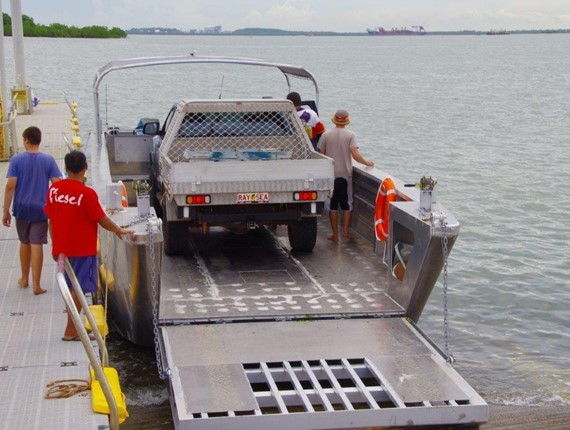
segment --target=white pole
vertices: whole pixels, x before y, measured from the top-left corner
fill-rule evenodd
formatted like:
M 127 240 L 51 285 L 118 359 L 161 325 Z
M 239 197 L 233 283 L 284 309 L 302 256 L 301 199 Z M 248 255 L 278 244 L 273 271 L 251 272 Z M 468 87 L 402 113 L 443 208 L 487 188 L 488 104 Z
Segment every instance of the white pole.
M 20 0 L 10 0 L 11 8 L 12 32 L 12 36 L 14 48 L 16 81 L 16 85 L 22 89 L 26 89 L 25 76 L 24 53 L 24 45 L 23 24 L 21 6 Z
M 5 122 L 7 118 L 7 109 L 9 109 L 10 101 L 7 102 L 6 93 L 7 84 L 6 81 L 5 51 L 4 42 L 4 36 L 3 21 L 0 27 L 0 90 L 1 90 L 0 94 L 2 105 L 2 109 L 1 113 L 2 117 L 0 118 L 1 122 Z M 0 12 L 3 18 L 3 13 L 2 0 L 0 0 Z
M 16 95 L 16 107 L 18 114 L 31 114 L 33 109 L 32 96 L 32 92 L 30 87 L 26 85 L 24 54 L 24 44 L 23 23 L 21 7 L 21 0 L 11 0 L 12 26 L 12 36 L 14 48 L 16 83 L 12 90 L 12 96 Z

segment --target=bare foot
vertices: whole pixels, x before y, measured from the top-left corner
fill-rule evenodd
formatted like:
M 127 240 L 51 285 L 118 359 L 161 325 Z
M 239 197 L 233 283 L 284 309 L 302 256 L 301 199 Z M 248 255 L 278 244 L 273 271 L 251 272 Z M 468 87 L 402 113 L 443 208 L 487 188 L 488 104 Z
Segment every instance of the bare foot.
M 21 288 L 27 288 L 28 286 L 28 282 L 23 280 L 21 277 L 18 281 L 18 286 Z
M 47 292 L 47 290 L 43 289 L 40 287 L 34 287 L 33 295 L 39 295 L 43 294 Z
M 328 241 L 329 240 L 335 243 L 338 243 L 338 237 L 333 235 L 333 236 L 328 237 Z
M 343 233 L 343 237 L 347 239 L 349 241 L 353 241 L 354 239 L 354 237 L 349 233 Z

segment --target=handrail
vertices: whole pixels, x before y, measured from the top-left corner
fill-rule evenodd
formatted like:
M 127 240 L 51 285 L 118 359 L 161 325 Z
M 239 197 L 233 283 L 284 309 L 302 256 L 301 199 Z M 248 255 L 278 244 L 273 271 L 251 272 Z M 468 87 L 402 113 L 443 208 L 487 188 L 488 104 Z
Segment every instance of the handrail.
M 189 64 L 229 64 L 268 67 L 277 69 L 282 73 L 285 78 L 289 92 L 291 89 L 291 77 L 299 79 L 305 79 L 310 81 L 313 85 L 315 93 L 315 101 L 318 107 L 320 94 L 318 84 L 313 74 L 303 67 L 293 65 L 269 62 L 258 59 L 235 57 L 211 56 L 200 56 L 192 54 L 190 55 L 153 57 L 131 58 L 111 61 L 102 67 L 97 71 L 93 85 L 93 89 L 95 113 L 97 140 L 97 144 L 101 146 L 103 133 L 99 98 L 99 86 L 103 78 L 108 74 L 114 71 L 134 68 L 164 65 Z
M 72 283 L 72 285 L 81 304 L 81 306 L 85 313 L 85 315 L 90 324 L 97 343 L 102 355 L 101 360 L 103 367 L 107 367 L 109 364 L 107 347 L 99 330 L 97 323 L 90 310 L 89 305 L 77 279 L 72 267 L 67 258 L 64 258 L 65 264 L 64 268 L 68 275 Z
M 89 308 L 85 297 L 73 270 L 68 260 L 63 253 L 58 256 L 58 263 L 56 277 L 59 288 L 67 308 L 78 332 L 82 343 L 91 365 L 102 388 L 103 393 L 109 406 L 110 418 L 110 428 L 113 430 L 119 430 L 119 421 L 117 404 L 108 381 L 87 333 L 80 316 L 74 303 L 63 272 L 66 271 L 72 283 L 72 286 L 85 312 L 86 317 L 90 323 L 98 345 L 103 355 L 102 360 L 105 367 L 108 363 L 108 353 L 102 337 L 99 331 L 95 320 Z

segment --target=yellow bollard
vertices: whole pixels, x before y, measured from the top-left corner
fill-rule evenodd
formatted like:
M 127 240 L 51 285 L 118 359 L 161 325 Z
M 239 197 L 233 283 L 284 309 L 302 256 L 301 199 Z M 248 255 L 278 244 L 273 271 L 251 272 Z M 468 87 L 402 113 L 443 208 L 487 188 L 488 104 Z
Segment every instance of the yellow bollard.
M 119 423 L 121 424 L 126 420 L 129 415 L 126 406 L 126 399 L 121 389 L 117 369 L 110 367 L 105 367 L 103 370 L 112 392 L 116 403 L 119 416 Z M 111 412 L 99 381 L 96 378 L 95 373 L 92 368 L 90 371 L 91 375 L 92 407 L 93 411 L 97 413 L 108 414 Z
M 108 325 L 105 316 L 105 311 L 103 305 L 90 305 L 89 308 L 94 318 L 99 331 L 103 337 L 107 336 L 109 332 Z M 91 325 L 88 319 L 85 319 L 85 327 L 87 331 L 92 331 Z

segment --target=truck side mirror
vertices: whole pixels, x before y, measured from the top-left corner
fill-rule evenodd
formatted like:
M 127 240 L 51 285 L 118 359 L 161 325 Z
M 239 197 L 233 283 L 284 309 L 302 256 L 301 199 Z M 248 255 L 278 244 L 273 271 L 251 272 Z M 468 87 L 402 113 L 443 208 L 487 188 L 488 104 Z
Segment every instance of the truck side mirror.
M 142 130 L 144 135 L 157 135 L 159 132 L 159 122 L 157 121 L 155 122 L 148 122 L 143 125 L 143 130 Z

